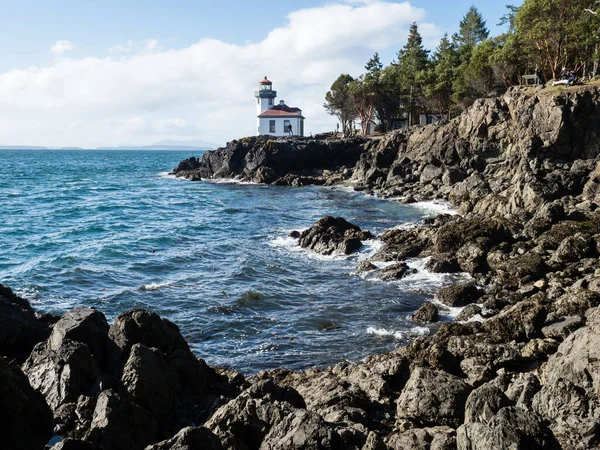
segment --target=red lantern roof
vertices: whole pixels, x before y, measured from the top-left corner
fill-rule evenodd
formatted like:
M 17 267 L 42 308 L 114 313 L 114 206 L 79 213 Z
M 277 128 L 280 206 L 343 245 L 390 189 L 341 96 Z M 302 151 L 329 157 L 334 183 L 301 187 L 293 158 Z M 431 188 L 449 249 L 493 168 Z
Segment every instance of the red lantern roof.
M 264 79 L 259 82 L 259 84 L 272 84 L 272 82 L 268 80 L 266 76 L 265 75 Z

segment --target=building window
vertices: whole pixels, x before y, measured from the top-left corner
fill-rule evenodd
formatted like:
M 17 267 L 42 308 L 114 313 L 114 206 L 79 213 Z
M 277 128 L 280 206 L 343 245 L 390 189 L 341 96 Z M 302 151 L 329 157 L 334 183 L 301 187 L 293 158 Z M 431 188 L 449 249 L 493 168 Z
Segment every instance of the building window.
M 273 106 L 273 98 L 269 98 L 269 106 Z
M 288 133 L 292 130 L 290 130 L 291 126 L 290 120 L 284 120 L 284 133 Z
M 276 121 L 274 120 L 270 120 L 269 123 L 269 133 L 275 133 L 276 131 L 275 125 Z
M 257 98 L 257 103 L 260 104 L 260 98 Z

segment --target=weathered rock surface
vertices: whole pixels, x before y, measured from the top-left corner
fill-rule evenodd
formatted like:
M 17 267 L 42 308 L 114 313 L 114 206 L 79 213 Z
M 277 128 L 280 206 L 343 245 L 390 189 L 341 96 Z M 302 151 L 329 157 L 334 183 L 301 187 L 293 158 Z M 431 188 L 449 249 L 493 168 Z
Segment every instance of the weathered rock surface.
M 426 301 L 412 316 L 413 321 L 417 323 L 424 324 L 432 323 L 438 321 L 439 313 L 438 309 L 432 302 Z
M 52 435 L 52 412 L 44 400 L 43 396 L 29 385 L 26 377 L 21 371 L 17 365 L 0 357 L 0 420 L 2 424 L 2 448 L 20 450 L 41 449 L 48 441 Z
M 340 217 L 325 216 L 319 220 L 308 229 L 301 233 L 299 239 L 299 243 L 302 248 L 307 248 L 313 251 L 324 255 L 339 254 L 349 254 L 353 253 L 362 247 L 362 241 L 372 237 L 371 233 L 367 231 L 362 231 L 359 227 L 348 222 L 344 219 Z
M 41 321 L 37 319 L 28 301 L 15 295 L 9 287 L 0 284 L 0 354 L 9 357 L 13 357 L 22 362 L 25 360 L 33 348 L 35 344 L 43 340 L 48 336 L 49 330 L 48 326 Z

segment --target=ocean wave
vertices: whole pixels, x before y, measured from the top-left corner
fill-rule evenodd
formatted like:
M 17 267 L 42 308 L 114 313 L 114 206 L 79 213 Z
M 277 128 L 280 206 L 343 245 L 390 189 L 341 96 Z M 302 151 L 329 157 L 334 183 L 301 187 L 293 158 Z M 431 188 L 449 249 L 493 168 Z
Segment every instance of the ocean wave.
M 432 216 L 436 216 L 442 214 L 457 215 L 458 211 L 448 202 L 442 201 L 427 201 L 423 202 L 418 202 L 409 204 L 407 205 L 418 209 Z
M 430 329 L 426 327 L 417 326 L 406 330 L 392 330 L 384 328 L 368 327 L 365 333 L 369 334 L 384 337 L 393 337 L 400 340 L 409 339 L 430 334 Z
M 146 292 L 155 291 L 160 289 L 164 287 L 171 286 L 171 282 L 165 282 L 161 283 L 151 283 L 140 286 L 139 291 Z

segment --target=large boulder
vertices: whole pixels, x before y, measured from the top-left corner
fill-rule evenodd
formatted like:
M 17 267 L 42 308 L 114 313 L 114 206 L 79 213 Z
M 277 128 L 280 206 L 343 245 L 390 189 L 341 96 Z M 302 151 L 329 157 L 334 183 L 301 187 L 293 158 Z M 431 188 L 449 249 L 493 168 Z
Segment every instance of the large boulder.
M 33 389 L 26 378 L 17 365 L 9 362 L 5 358 L 0 358 L 0 419 L 2 426 L 1 448 L 20 450 L 42 449 L 52 435 L 53 424 L 52 419 L 52 413 L 41 394 Z
M 456 433 L 454 429 L 446 426 L 438 426 L 440 427 L 420 428 L 413 428 L 401 433 L 392 433 L 385 438 L 385 443 L 389 449 L 412 450 L 452 450 L 456 449 Z
M 43 394 L 48 404 L 54 410 L 64 403 L 76 402 L 79 395 L 88 395 L 98 387 L 100 372 L 94 358 L 85 344 L 65 339 L 57 349 L 52 348 L 49 341 L 37 344 L 22 368 L 32 386 Z
M 459 283 L 440 289 L 436 296 L 440 302 L 452 307 L 461 307 L 476 302 L 484 293 L 475 285 L 477 284 L 470 282 L 472 283 Z
M 477 422 L 485 424 L 489 423 L 494 416 L 504 407 L 512 405 L 507 396 L 497 387 L 491 384 L 485 384 L 471 392 L 467 400 L 465 410 L 465 423 L 472 423 Z
M 464 407 L 471 389 L 465 382 L 455 376 L 442 371 L 425 368 L 416 368 L 412 373 L 410 378 L 397 401 L 397 419 L 407 419 L 426 426 L 439 425 L 445 425 L 456 428 L 464 421 Z
M 587 315 L 587 325 L 571 333 L 560 345 L 557 352 L 549 358 L 544 373 L 542 389 L 533 397 L 533 408 L 551 423 L 551 428 L 564 448 L 591 448 L 600 444 L 600 401 L 599 397 L 600 387 L 600 361 L 597 357 L 597 350 L 600 345 L 600 308 L 592 308 Z
M 276 450 L 280 449 L 301 450 L 342 450 L 347 448 L 343 440 L 333 427 L 322 419 L 318 414 L 305 410 L 295 410 L 285 417 L 278 423 L 273 426 L 265 437 L 260 446 L 260 450 Z
M 544 425 L 540 417 L 534 413 L 518 407 L 504 407 L 486 424 L 478 422 L 467 423 L 459 427 L 457 431 L 457 450 L 558 450 L 559 448 L 552 434 Z
M 9 287 L 0 284 L 0 355 L 15 358 L 21 362 L 25 360 L 33 348 L 35 344 L 46 339 L 50 330 L 42 321 L 38 320 L 28 301 L 15 295 Z
M 187 427 L 179 431 L 174 437 L 158 443 L 149 446 L 144 450 L 193 450 L 197 449 L 208 450 L 219 450 L 223 449 L 220 441 L 216 435 L 203 427 Z
M 286 417 L 297 409 L 305 407 L 304 401 L 294 389 L 281 387 L 269 380 L 263 380 L 252 386 L 243 392 L 239 396 L 220 407 L 204 425 L 208 429 L 218 436 L 227 445 L 236 448 L 259 448 L 266 434 Z
M 91 425 L 84 439 L 97 444 L 105 450 L 123 450 L 142 449 L 147 445 L 157 441 L 158 436 L 159 424 L 151 412 L 129 400 L 111 389 L 100 392 L 97 400 Z
M 422 324 L 427 324 L 437 322 L 439 318 L 439 312 L 436 306 L 430 301 L 427 301 L 422 304 L 420 308 L 412 314 L 412 320 L 417 323 Z
M 350 254 L 358 250 L 362 245 L 362 240 L 370 239 L 372 237 L 371 233 L 362 231 L 359 227 L 348 222 L 344 219 L 340 217 L 325 216 L 317 221 L 308 229 L 301 233 L 299 243 L 302 248 L 307 248 L 313 251 L 324 255 L 339 254 Z

